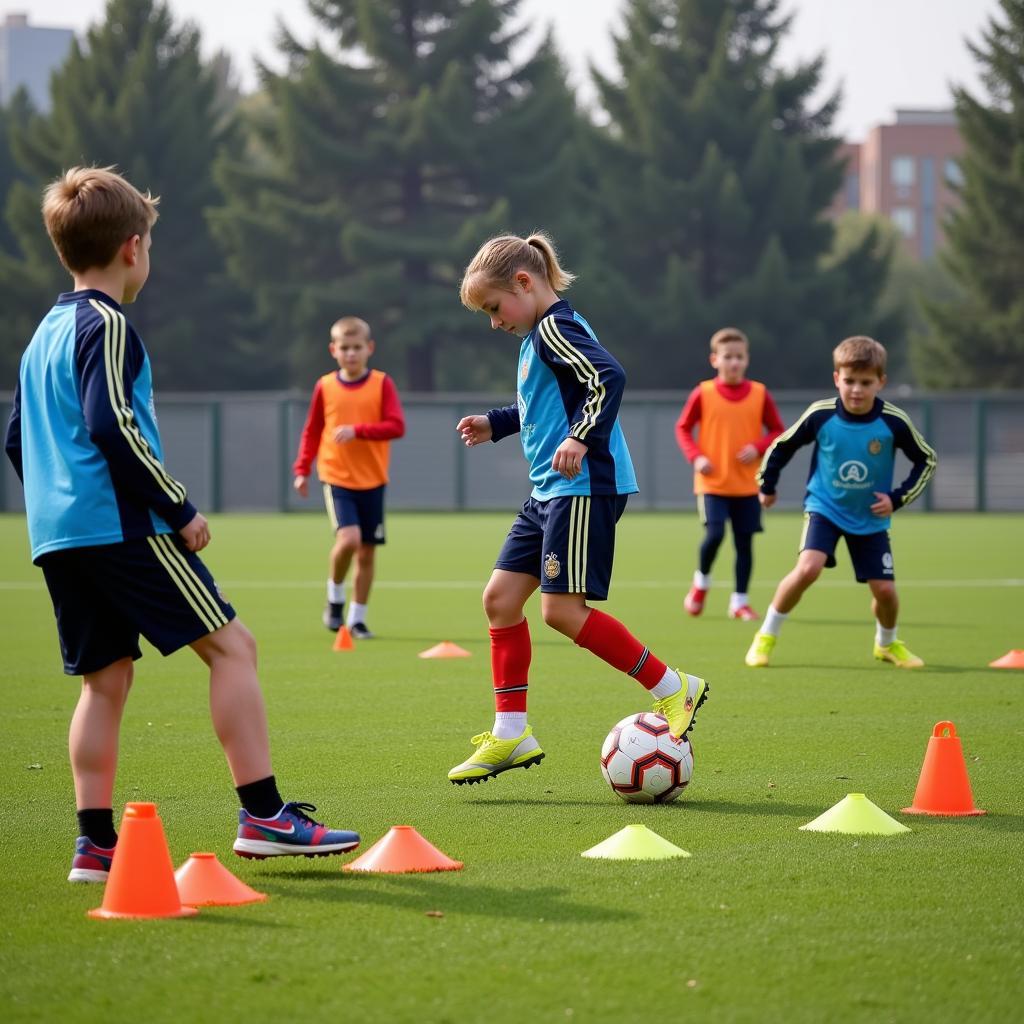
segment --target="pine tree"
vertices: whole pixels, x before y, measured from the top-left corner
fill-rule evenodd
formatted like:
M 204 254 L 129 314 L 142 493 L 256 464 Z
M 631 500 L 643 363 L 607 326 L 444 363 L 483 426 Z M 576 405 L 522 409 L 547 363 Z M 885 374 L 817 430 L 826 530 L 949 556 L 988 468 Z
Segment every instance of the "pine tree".
M 289 63 L 284 74 L 263 73 L 266 97 L 249 112 L 254 140 L 245 161 L 224 159 L 218 170 L 227 200 L 213 221 L 237 279 L 256 293 L 264 323 L 288 354 L 290 380 L 304 388 L 329 364 L 326 348 L 330 324 L 342 314 L 360 315 L 370 323 L 378 344 L 377 360 L 403 385 L 418 390 L 486 386 L 505 376 L 508 348 L 489 344 L 485 326 L 460 307 L 456 288 L 464 266 L 484 237 L 505 230 L 529 230 L 533 217 L 548 215 L 566 189 L 567 148 L 576 120 L 574 104 L 550 41 L 518 67 L 508 55 L 519 34 L 511 25 L 519 0 L 309 0 L 309 7 L 339 55 L 335 58 L 319 45 L 306 49 L 282 30 L 280 43 Z
M 161 196 L 160 219 L 154 229 L 151 276 L 139 303 L 129 311 L 152 356 L 161 389 L 234 387 L 252 380 L 262 365 L 237 337 L 237 320 L 246 310 L 244 295 L 226 280 L 222 258 L 212 240 L 204 212 L 220 200 L 212 174 L 215 152 L 231 138 L 217 76 L 200 62 L 198 31 L 189 25 L 176 27 L 166 4 L 152 0 L 108 0 L 104 21 L 91 28 L 84 49 L 75 42 L 63 68 L 53 76 L 51 113 L 31 117 L 12 132 L 13 155 L 29 182 L 14 183 L 7 208 L 7 221 L 16 241 L 15 252 L 0 259 L 0 295 L 5 307 L 0 345 L 6 356 L 22 351 L 34 326 L 58 293 L 71 287 L 67 275 L 55 256 L 38 214 L 42 188 L 72 164 L 116 165 L 136 186 Z
M 982 80 L 988 91 L 987 104 L 962 88 L 954 90 L 957 118 L 966 148 L 962 163 L 961 207 L 953 213 L 947 228 L 948 245 L 942 259 L 962 293 L 952 302 L 926 304 L 926 311 L 936 333 L 915 346 L 914 359 L 922 380 L 936 387 L 1024 388 L 1024 0 L 1001 0 L 1002 19 L 990 18 L 981 45 L 969 45 L 982 70 Z
M 829 257 L 834 228 L 823 215 L 840 184 L 841 173 L 830 125 L 839 101 L 838 93 L 813 110 L 808 101 L 822 78 L 821 58 L 788 72 L 777 66 L 776 51 L 790 19 L 779 15 L 780 0 L 629 0 L 622 34 L 615 39 L 621 77 L 594 76 L 609 123 L 602 142 L 600 207 L 607 212 L 602 236 L 615 244 L 607 280 L 591 297 L 601 334 L 625 361 L 633 385 L 686 387 L 707 374 L 707 343 L 712 332 L 728 323 L 743 328 L 751 338 L 755 372 L 775 386 L 817 386 L 830 368 L 830 348 L 853 333 L 891 334 L 895 323 L 879 321 L 874 308 L 885 279 L 887 255 L 876 234 L 837 260 Z

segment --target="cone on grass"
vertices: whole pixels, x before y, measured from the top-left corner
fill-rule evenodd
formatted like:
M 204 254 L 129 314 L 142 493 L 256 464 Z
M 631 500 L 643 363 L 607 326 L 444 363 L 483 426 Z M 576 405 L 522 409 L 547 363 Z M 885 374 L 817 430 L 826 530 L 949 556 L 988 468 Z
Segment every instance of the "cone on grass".
M 350 632 L 347 626 L 343 625 L 337 631 L 333 646 L 333 651 L 346 651 L 354 649 L 354 643 Z
M 182 905 L 163 828 L 154 803 L 127 803 L 123 816 L 117 845 L 106 886 L 102 906 L 88 912 L 90 917 L 105 919 L 120 918 L 175 918 L 197 914 L 196 908 Z
M 989 663 L 989 667 L 1003 669 L 1024 669 L 1024 650 L 1018 649 L 1011 649 L 1007 654 Z
M 419 653 L 419 657 L 424 659 L 441 658 L 448 658 L 471 657 L 470 652 L 450 641 L 445 641 Z
M 186 905 L 194 907 L 205 906 L 230 906 L 265 901 L 267 896 L 249 887 L 219 862 L 215 854 L 207 852 L 196 852 L 174 874 L 181 902 Z
M 465 864 L 450 858 L 426 840 L 413 826 L 399 825 L 391 828 L 388 833 L 358 858 L 344 866 L 342 870 L 387 873 L 403 873 L 460 870 Z
M 943 816 L 969 816 L 985 814 L 984 810 L 975 807 L 960 740 L 952 722 L 944 721 L 936 724 L 929 740 L 912 806 L 903 809 L 903 813 Z
M 801 830 L 850 834 L 858 835 L 863 834 L 891 835 L 909 832 L 909 828 L 890 816 L 861 793 L 851 793 L 817 818 L 807 824 L 800 826 Z
M 598 859 L 625 860 L 657 860 L 690 857 L 690 853 L 675 845 L 642 824 L 633 824 L 625 827 L 607 839 L 581 854 L 582 857 Z

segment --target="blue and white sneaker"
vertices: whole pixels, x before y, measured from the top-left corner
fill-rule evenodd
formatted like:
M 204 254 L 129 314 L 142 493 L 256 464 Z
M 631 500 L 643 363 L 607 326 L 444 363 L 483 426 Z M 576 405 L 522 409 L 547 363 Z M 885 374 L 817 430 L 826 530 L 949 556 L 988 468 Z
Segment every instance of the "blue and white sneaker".
M 116 847 L 106 848 L 97 846 L 88 837 L 80 836 L 76 839 L 74 859 L 67 881 L 78 883 L 105 883 L 108 878 L 112 860 Z
M 267 819 L 259 818 L 242 809 L 239 813 L 239 827 L 233 850 L 239 856 L 251 859 L 264 859 L 268 857 L 303 855 L 309 857 L 346 853 L 359 845 L 360 837 L 355 831 L 333 830 L 314 820 L 306 812 L 316 811 L 314 804 L 290 802 L 275 816 Z

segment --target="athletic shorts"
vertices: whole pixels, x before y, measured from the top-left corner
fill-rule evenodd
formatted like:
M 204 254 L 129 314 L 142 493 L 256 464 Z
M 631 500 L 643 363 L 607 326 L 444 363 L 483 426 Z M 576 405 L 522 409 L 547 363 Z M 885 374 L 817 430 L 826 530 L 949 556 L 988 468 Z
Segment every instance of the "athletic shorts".
M 54 608 L 65 673 L 79 675 L 95 672 L 123 658 L 140 659 L 139 636 L 143 636 L 165 656 L 219 629 L 235 618 L 235 610 L 221 595 L 208 569 L 196 554 L 188 551 L 179 535 L 165 534 L 108 545 L 74 548 L 48 553 L 39 559 Z
M 698 512 L 702 525 L 731 523 L 734 535 L 751 534 L 763 532 L 761 506 L 757 495 L 741 496 L 725 496 L 709 494 L 697 494 Z
M 369 545 L 380 545 L 385 543 L 384 508 L 385 485 L 367 490 L 357 490 L 324 483 L 323 488 L 325 504 L 332 527 L 335 532 L 341 528 L 359 525 L 362 544 Z
M 540 578 L 542 593 L 581 593 L 591 600 L 603 600 L 607 598 L 613 566 L 615 527 L 626 506 L 627 495 L 553 497 L 544 501 L 528 498 L 512 525 L 494 568 L 531 575 Z
M 871 580 L 895 580 L 894 565 L 888 530 L 884 530 L 869 534 L 854 534 L 843 530 L 825 516 L 815 512 L 805 513 L 805 523 L 799 549 L 821 551 L 827 555 L 826 568 L 836 567 L 834 553 L 840 538 L 845 538 L 857 581 L 862 583 Z

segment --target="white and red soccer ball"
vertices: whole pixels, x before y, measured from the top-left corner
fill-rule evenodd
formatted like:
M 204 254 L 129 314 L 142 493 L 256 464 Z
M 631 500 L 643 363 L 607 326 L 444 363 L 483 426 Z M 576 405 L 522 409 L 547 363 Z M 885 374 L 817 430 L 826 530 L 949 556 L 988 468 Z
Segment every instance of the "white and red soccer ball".
M 687 786 L 693 772 L 693 754 L 689 741 L 672 738 L 666 719 L 660 714 L 645 712 L 629 716 L 616 724 L 605 739 L 601 754 L 601 772 L 614 792 L 624 800 L 633 803 L 663 803 L 677 799 Z

